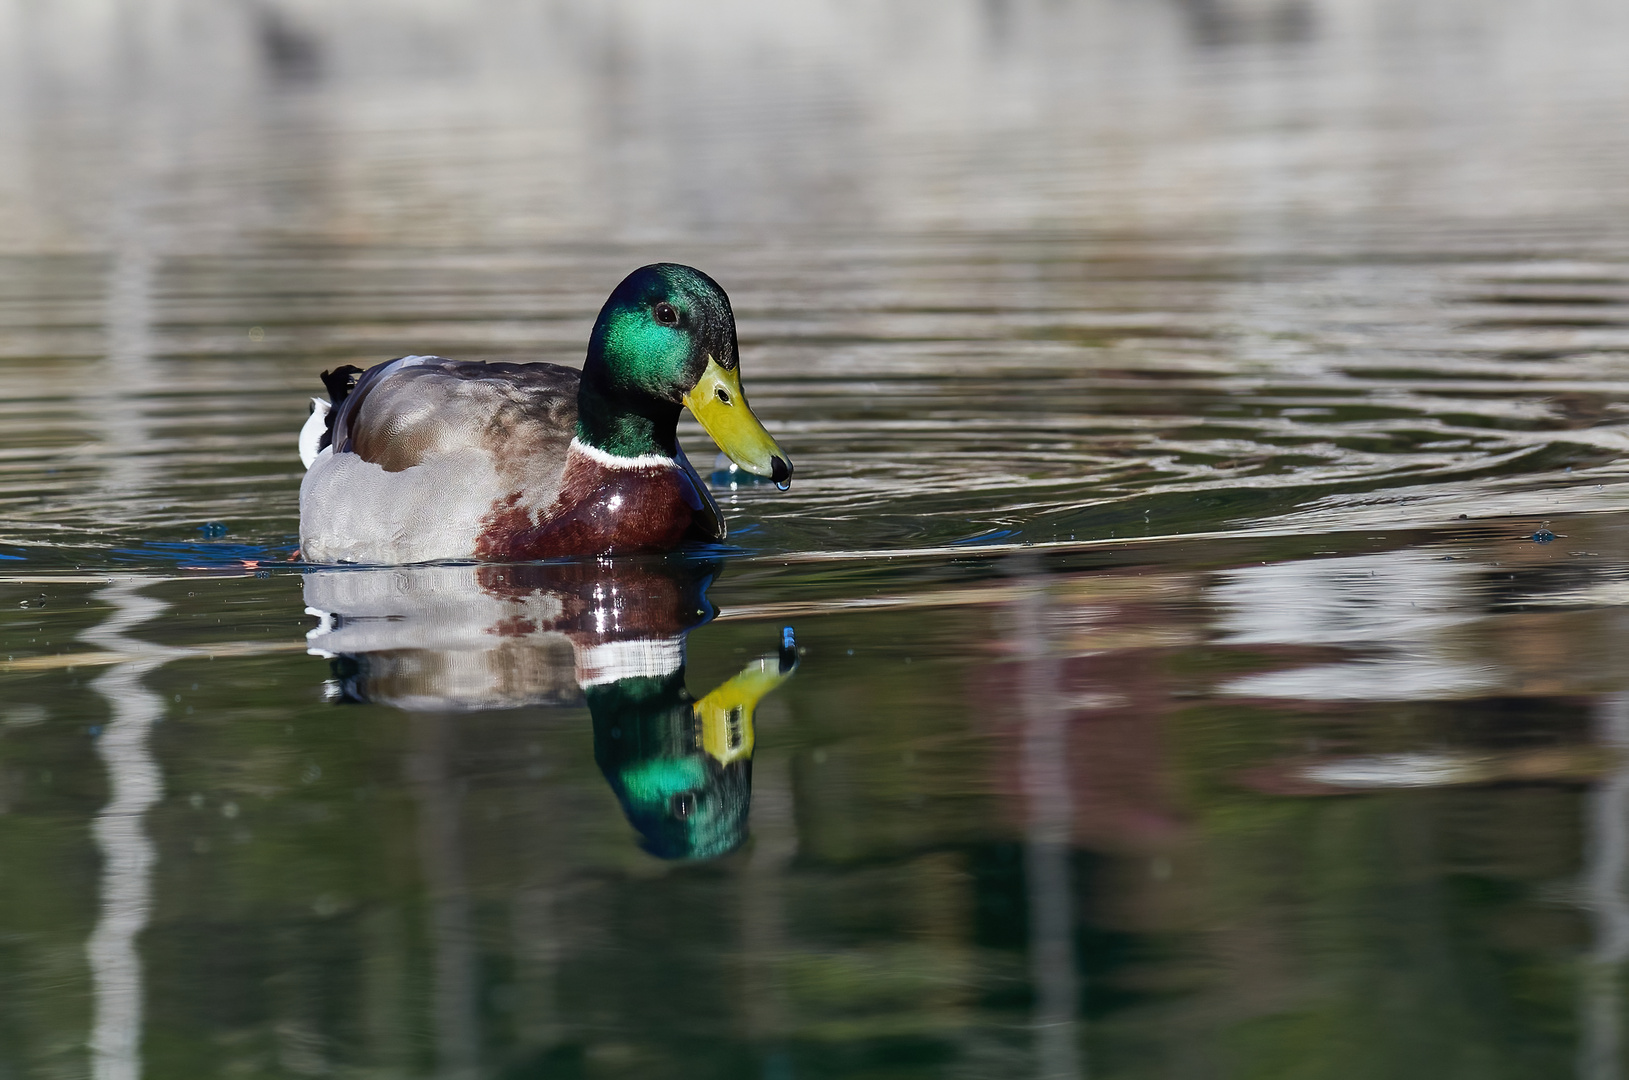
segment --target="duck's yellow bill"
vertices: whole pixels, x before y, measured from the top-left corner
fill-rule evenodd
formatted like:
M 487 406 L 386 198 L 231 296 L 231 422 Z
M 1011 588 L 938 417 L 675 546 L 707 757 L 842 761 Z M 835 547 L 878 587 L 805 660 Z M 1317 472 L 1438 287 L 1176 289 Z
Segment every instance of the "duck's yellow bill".
M 753 473 L 771 478 L 782 491 L 789 487 L 793 468 L 790 461 L 751 410 L 741 389 L 738 368 L 726 369 L 710 356 L 707 366 L 697 383 L 681 400 L 725 454 L 741 468 Z
M 721 764 L 751 758 L 755 741 L 754 716 L 756 706 L 766 695 L 790 678 L 796 664 L 764 657 L 750 664 L 738 674 L 718 687 L 694 704 L 693 709 L 700 723 L 702 749 Z

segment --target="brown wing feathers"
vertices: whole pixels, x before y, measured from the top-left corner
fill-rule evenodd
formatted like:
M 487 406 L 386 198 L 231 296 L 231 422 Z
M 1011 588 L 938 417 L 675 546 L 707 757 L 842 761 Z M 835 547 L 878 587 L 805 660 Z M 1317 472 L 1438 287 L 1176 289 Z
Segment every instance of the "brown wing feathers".
M 561 457 L 575 429 L 577 388 L 580 376 L 576 370 L 543 363 L 530 364 L 458 362 L 438 357 L 423 357 L 377 365 L 354 380 L 344 367 L 324 378 L 335 406 L 330 415 L 330 438 L 339 452 L 353 452 L 393 473 L 414 466 L 431 452 L 475 445 L 490 452 L 502 471 L 528 457 Z

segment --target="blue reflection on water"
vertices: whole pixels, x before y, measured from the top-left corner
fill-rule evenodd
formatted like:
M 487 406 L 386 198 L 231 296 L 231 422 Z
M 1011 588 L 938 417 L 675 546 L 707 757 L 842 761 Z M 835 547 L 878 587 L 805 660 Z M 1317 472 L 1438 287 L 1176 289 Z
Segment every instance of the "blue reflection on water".
M 283 546 L 185 542 L 152 542 L 139 547 L 113 549 L 110 556 L 113 561 L 125 564 L 133 563 L 171 565 L 181 568 L 216 569 L 241 568 L 246 564 L 274 564 L 288 561 L 296 549 L 293 545 Z

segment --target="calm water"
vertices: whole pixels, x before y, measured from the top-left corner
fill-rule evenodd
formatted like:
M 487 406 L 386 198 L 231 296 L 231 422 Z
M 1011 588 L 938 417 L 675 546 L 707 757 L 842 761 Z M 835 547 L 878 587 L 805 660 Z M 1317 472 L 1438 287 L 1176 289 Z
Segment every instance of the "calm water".
M 139 16 L 83 0 L 0 6 L 0 1077 L 1369 1078 L 1623 1076 L 1629 1022 L 1629 290 L 1629 15 L 1620 5 L 1329 0 L 748 2 L 156 3 Z M 732 293 L 752 403 L 798 466 L 793 489 L 722 485 L 730 546 L 616 564 L 323 570 L 292 563 L 300 469 L 293 439 L 322 368 L 414 352 L 579 363 L 594 311 L 628 268 L 660 258 L 699 264 Z

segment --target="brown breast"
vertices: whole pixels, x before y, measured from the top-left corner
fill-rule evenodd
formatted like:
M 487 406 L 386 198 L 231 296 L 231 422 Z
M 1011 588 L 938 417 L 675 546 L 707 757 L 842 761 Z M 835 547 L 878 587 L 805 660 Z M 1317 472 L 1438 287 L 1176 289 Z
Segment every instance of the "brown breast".
M 691 524 L 693 512 L 685 498 L 684 482 L 677 464 L 634 468 L 610 467 L 584 453 L 573 443 L 555 503 L 536 520 L 522 503 L 519 491 L 496 503 L 483 520 L 475 551 L 478 558 L 514 561 L 582 555 L 608 555 L 663 551 L 676 547 Z

